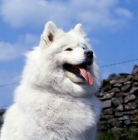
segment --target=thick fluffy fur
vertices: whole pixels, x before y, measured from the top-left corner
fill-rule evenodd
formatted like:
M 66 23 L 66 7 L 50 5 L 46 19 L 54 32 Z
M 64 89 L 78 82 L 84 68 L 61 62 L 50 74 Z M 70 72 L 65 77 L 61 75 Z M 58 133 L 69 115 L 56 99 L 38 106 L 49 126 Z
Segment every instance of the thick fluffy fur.
M 20 84 L 15 91 L 15 99 L 14 103 L 7 111 L 5 115 L 4 122 L 1 132 L 1 136 L 0 140 L 94 140 L 96 133 L 96 126 L 101 110 L 101 105 L 99 101 L 95 96 L 96 91 L 97 92 L 100 85 L 100 78 L 98 65 L 97 65 L 95 55 L 92 66 L 88 66 L 94 78 L 94 84 L 91 86 L 88 85 L 84 79 L 72 73 L 67 71 L 63 68 L 63 64 L 68 63 L 75 65 L 82 63 L 85 59 L 84 51 L 91 49 L 81 24 L 77 24 L 74 29 L 66 33 L 62 30 L 58 29 L 54 23 L 50 21 L 46 25 L 41 37 L 39 46 L 34 48 L 34 50 L 26 54 L 27 59 L 25 67 L 22 76 L 22 80 Z M 67 47 L 71 49 L 71 51 L 66 51 Z

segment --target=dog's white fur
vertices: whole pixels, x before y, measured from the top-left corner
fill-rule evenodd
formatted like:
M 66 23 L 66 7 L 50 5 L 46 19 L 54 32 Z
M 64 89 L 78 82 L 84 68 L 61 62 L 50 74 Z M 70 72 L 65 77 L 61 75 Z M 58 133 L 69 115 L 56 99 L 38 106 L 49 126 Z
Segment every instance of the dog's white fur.
M 15 92 L 15 101 L 13 105 L 8 109 L 5 115 L 4 122 L 1 132 L 1 136 L 0 140 L 94 140 L 96 133 L 96 126 L 101 110 L 101 105 L 99 101 L 96 97 L 94 93 L 97 92 L 100 85 L 100 79 L 99 68 L 96 62 L 94 53 L 94 61 L 91 67 L 89 68 L 94 78 L 94 84 L 90 86 L 81 78 L 72 73 L 68 72 L 63 69 L 63 64 L 68 63 L 76 65 L 81 63 L 85 60 L 84 51 L 90 49 L 90 46 L 84 32 L 81 24 L 77 24 L 74 29 L 66 33 L 60 29 L 58 29 L 54 23 L 50 21 L 46 25 L 41 37 L 39 46 L 34 48 L 34 50 L 26 54 L 27 58 L 26 64 L 22 75 L 22 79 L 21 83 L 17 88 Z M 65 51 L 68 47 L 74 50 L 71 51 Z

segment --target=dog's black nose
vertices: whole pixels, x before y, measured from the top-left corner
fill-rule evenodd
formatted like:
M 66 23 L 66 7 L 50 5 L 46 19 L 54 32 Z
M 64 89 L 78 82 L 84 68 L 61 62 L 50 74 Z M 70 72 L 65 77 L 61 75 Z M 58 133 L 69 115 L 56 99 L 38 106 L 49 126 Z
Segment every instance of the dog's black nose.
M 93 52 L 90 50 L 86 51 L 83 53 L 85 54 L 87 58 L 93 58 Z
M 85 62 L 88 64 L 86 65 L 91 65 L 93 62 L 93 51 L 89 50 L 85 51 L 84 53 L 86 57 Z

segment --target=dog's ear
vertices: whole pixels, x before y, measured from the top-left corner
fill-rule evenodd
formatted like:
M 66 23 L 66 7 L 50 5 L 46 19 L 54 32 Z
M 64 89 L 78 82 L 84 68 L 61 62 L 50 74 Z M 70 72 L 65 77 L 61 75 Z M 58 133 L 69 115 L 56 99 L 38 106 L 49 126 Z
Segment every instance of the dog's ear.
M 86 35 L 83 29 L 82 24 L 77 24 L 74 28 L 75 31 L 80 34 L 84 36 L 86 36 Z
M 56 34 L 58 29 L 55 24 L 51 21 L 50 21 L 46 23 L 43 33 L 41 36 L 41 40 L 45 42 L 46 44 L 47 45 L 54 41 L 55 34 Z

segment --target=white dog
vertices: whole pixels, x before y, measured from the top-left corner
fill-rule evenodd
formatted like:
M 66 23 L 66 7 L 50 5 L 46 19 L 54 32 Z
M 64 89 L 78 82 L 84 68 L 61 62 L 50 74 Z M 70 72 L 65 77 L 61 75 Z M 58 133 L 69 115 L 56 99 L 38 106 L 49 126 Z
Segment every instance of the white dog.
M 14 103 L 7 111 L 5 115 L 4 122 L 1 132 L 1 140 L 94 140 L 96 135 L 96 127 L 99 117 L 101 110 L 101 106 L 100 101 L 96 98 L 95 93 L 98 91 L 101 81 L 100 79 L 99 68 L 96 62 L 95 53 L 91 50 L 81 24 L 77 24 L 74 29 L 66 33 L 60 29 L 58 29 L 54 23 L 50 21 L 46 25 L 41 37 L 39 46 L 34 48 L 34 50 L 26 54 L 27 59 L 25 67 L 22 76 L 22 80 L 20 84 L 17 88 L 15 92 L 15 99 Z

